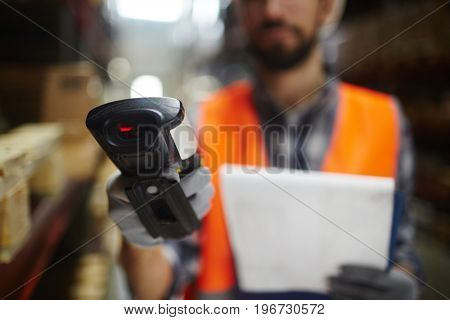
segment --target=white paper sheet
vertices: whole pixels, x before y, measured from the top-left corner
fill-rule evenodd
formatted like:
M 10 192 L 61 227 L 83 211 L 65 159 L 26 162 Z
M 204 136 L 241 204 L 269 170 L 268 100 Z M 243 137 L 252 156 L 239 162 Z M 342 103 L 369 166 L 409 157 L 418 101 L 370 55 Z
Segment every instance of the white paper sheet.
M 240 286 L 243 290 L 250 292 L 269 292 L 302 291 L 325 292 L 327 287 L 326 278 L 337 273 L 341 264 L 362 264 L 383 268 L 387 266 L 392 220 L 394 183 L 393 179 L 317 172 L 285 171 L 278 169 L 250 169 L 232 165 L 222 167 L 220 172 L 222 199 Z

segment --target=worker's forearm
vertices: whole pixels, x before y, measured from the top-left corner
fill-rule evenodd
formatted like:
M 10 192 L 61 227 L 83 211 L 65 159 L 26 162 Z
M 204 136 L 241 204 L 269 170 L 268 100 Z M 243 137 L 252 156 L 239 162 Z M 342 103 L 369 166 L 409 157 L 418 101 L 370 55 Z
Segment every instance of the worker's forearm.
M 138 247 L 124 241 L 121 256 L 122 263 L 126 271 L 129 283 L 136 299 L 161 299 L 165 298 L 171 286 L 173 277 L 172 272 L 172 268 L 164 254 L 162 246 L 158 246 L 147 248 Z

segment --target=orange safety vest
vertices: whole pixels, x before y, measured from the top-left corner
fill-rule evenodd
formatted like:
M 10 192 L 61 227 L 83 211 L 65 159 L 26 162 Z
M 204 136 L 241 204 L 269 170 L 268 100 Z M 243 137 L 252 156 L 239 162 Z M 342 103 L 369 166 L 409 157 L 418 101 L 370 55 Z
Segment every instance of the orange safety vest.
M 216 189 L 216 193 L 212 201 L 212 209 L 204 221 L 200 235 L 201 250 L 200 259 L 200 273 L 196 286 L 198 291 L 205 295 L 214 295 L 229 292 L 236 284 L 232 253 L 230 247 L 220 196 L 218 169 L 220 165 L 228 163 L 261 166 L 267 166 L 268 162 L 259 121 L 252 100 L 252 87 L 249 83 L 242 81 L 233 84 L 221 90 L 202 106 L 199 123 L 203 163 L 210 168 L 213 174 L 212 181 Z M 340 84 L 338 90 L 339 100 L 331 141 L 322 165 L 322 171 L 388 177 L 395 177 L 400 139 L 398 113 L 393 97 L 349 84 Z

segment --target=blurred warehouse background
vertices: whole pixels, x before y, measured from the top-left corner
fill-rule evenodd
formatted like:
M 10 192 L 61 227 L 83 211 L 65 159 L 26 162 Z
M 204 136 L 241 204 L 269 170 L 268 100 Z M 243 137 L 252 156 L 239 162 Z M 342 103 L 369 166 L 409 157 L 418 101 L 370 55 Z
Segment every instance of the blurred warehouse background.
M 120 243 L 120 236 L 108 219 L 105 184 L 114 167 L 107 161 L 84 127 L 84 119 L 91 108 L 104 102 L 136 96 L 172 96 L 182 100 L 194 120 L 196 107 L 205 97 L 224 84 L 247 76 L 249 68 L 239 28 L 234 18 L 232 0 L 8 0 L 0 2 L 0 170 L 0 297 L 20 299 L 102 299 L 123 297 L 114 262 Z M 416 246 L 424 266 L 426 282 L 450 297 L 450 7 L 446 6 L 431 15 L 426 16 L 445 1 L 393 0 L 348 0 L 340 27 L 327 41 L 329 67 L 347 81 L 394 94 L 398 97 L 412 126 L 416 149 L 416 184 L 413 204 L 418 228 Z M 441 298 L 431 290 L 424 288 L 422 298 Z

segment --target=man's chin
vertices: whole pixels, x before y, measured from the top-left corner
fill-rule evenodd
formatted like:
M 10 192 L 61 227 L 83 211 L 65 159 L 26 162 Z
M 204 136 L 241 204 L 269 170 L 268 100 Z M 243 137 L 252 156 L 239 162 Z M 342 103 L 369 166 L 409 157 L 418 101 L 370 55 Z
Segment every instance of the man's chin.
M 287 70 L 299 65 L 303 62 L 296 57 L 294 52 L 290 51 L 286 51 L 283 47 L 274 47 L 269 50 L 262 50 L 257 52 L 253 52 L 253 54 L 258 61 L 266 68 L 272 70 L 281 70 L 279 71 Z

